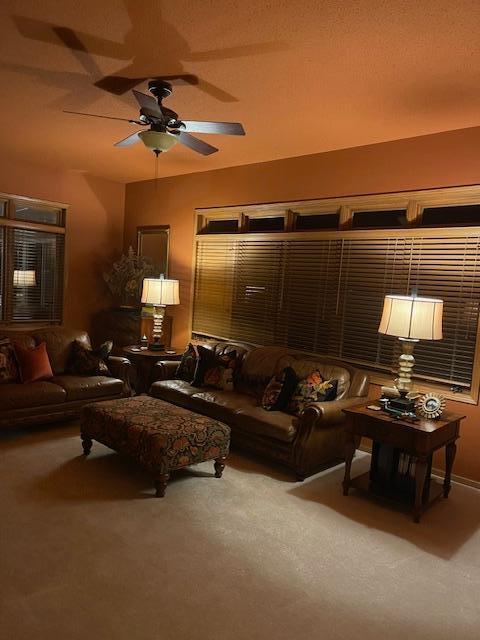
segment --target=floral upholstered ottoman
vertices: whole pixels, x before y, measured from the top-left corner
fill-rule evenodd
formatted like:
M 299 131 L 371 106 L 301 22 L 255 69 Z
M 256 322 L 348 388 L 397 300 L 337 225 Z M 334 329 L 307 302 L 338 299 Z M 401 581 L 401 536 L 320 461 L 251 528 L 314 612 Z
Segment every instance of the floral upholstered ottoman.
M 149 396 L 138 396 L 86 405 L 83 409 L 81 420 L 81 436 L 85 455 L 89 455 L 94 440 L 134 459 L 154 475 L 157 497 L 163 497 L 171 471 L 190 465 L 214 459 L 215 477 L 221 477 L 229 450 L 230 428 L 221 422 Z

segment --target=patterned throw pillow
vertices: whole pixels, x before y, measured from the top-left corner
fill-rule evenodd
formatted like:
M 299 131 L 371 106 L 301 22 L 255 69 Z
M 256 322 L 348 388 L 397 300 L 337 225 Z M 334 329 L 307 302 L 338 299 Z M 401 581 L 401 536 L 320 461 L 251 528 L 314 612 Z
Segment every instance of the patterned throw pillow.
M 113 347 L 113 341 L 104 342 L 99 349 L 93 350 L 86 347 L 76 339 L 72 344 L 70 355 L 67 367 L 68 373 L 79 375 L 96 375 L 107 376 L 111 375 L 106 363 Z
M 16 383 L 20 382 L 20 375 L 13 345 L 9 338 L 0 338 L 0 384 L 7 383 Z
M 234 377 L 237 366 L 237 351 L 232 351 L 217 356 L 211 349 L 198 345 L 198 360 L 194 378 L 191 384 L 198 387 L 206 386 L 216 388 L 222 390 L 233 390 L 234 386 Z
M 197 364 L 198 355 L 196 347 L 191 343 L 189 343 L 175 372 L 175 377 L 180 380 L 190 383 L 193 381 Z
M 280 376 L 273 376 L 264 391 L 261 404 L 264 409 L 268 411 L 283 411 L 287 409 L 290 401 L 297 385 L 297 377 L 292 367 L 286 367 L 283 371 Z
M 290 412 L 299 416 L 307 404 L 314 402 L 320 402 L 331 401 L 336 398 L 338 381 L 337 379 L 324 380 L 319 370 L 315 370 L 302 380 L 298 382 L 291 401 L 289 407 Z

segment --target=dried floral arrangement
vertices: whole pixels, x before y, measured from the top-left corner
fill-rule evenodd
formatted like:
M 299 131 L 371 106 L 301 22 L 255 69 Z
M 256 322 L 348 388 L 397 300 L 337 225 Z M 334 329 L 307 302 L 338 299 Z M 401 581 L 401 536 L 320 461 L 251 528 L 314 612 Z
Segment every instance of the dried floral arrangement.
M 156 272 L 153 263 L 147 258 L 136 254 L 130 245 L 127 253 L 122 255 L 118 261 L 114 262 L 110 270 L 103 273 L 103 277 L 111 294 L 121 305 L 128 306 L 138 306 L 140 302 L 141 297 L 143 278 L 154 276 Z

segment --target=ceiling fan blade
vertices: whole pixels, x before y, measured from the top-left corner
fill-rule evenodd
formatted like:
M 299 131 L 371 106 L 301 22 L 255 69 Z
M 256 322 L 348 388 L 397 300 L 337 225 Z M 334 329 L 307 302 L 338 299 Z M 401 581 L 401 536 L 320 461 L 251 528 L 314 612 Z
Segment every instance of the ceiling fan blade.
M 245 135 L 245 131 L 241 123 L 202 121 L 183 120 L 181 121 L 185 126 L 185 131 L 190 132 L 214 134 L 237 135 Z
M 218 151 L 218 149 L 207 143 L 185 132 L 180 132 L 175 134 L 177 137 L 179 142 L 190 148 L 195 151 L 203 155 L 209 155 L 214 153 Z
M 114 144 L 115 147 L 123 147 L 130 146 L 136 143 L 140 140 L 139 135 L 137 135 L 141 132 L 137 132 L 125 138 Z
M 194 86 L 199 84 L 199 79 L 197 75 L 191 74 L 177 74 L 171 75 L 159 76 L 159 79 L 168 81 L 173 85 L 194 85 Z
M 143 82 L 147 79 L 146 77 L 138 78 L 129 78 L 122 76 L 111 75 L 109 76 L 105 76 L 94 83 L 96 87 L 113 94 L 118 95 L 122 95 L 128 91 L 133 89 L 142 82 Z
M 143 124 L 142 122 L 130 119 L 115 117 L 107 116 L 103 115 L 86 113 L 67 110 L 63 110 L 64 113 L 71 114 L 79 115 L 98 118 L 115 120 L 127 122 L 140 125 Z
M 158 105 L 156 100 L 151 96 L 149 96 L 139 91 L 133 90 L 132 92 L 140 107 L 150 113 L 156 117 L 162 117 L 162 113 Z

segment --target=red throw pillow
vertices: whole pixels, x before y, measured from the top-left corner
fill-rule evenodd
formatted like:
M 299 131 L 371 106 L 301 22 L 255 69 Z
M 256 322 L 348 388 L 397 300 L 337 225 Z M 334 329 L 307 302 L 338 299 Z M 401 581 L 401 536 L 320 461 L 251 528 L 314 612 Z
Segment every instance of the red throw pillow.
M 33 348 L 26 348 L 17 343 L 14 343 L 15 354 L 19 365 L 21 379 L 23 383 L 31 383 L 37 381 L 44 380 L 54 377 L 46 349 L 46 343 L 42 342 L 37 346 Z

